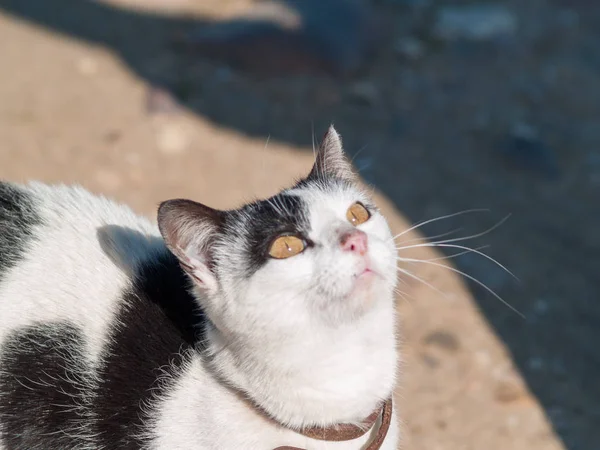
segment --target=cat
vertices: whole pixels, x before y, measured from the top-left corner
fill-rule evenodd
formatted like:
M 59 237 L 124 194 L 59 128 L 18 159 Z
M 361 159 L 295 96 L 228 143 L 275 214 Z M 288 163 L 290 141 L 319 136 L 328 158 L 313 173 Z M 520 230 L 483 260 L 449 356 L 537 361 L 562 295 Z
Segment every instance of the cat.
M 76 186 L 0 183 L 0 450 L 100 450 L 133 449 L 162 450 L 271 450 L 278 447 L 316 450 L 397 448 L 400 437 L 396 408 L 391 399 L 397 376 L 398 357 L 394 297 L 397 273 L 395 247 L 387 221 L 360 186 L 334 127 L 330 127 L 317 151 L 315 163 L 308 176 L 270 198 L 243 205 L 239 209 L 220 211 L 190 200 L 176 199 L 160 203 L 156 224 L 111 201 Z

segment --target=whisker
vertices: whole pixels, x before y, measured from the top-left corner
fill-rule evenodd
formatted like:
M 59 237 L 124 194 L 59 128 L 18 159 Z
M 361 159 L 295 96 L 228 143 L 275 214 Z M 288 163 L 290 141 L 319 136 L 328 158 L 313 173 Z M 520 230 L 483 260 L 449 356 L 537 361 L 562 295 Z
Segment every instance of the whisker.
M 351 165 L 352 163 L 353 165 L 356 158 L 362 151 L 368 147 L 368 144 L 365 144 L 357 151 L 351 159 L 350 161 Z
M 447 299 L 447 295 L 434 286 L 433 285 L 407 270 L 399 267 L 397 267 L 397 270 L 406 275 L 422 283 L 438 293 Z
M 438 267 L 444 268 L 461 275 L 474 282 L 483 288 L 499 300 L 505 305 L 524 319 L 526 318 L 525 315 L 506 301 L 485 284 L 476 278 L 460 270 L 447 265 L 423 260 L 408 258 L 398 258 L 399 260 L 418 263 L 423 263 L 432 265 Z
M 270 136 L 269 134 L 266 140 L 265 145 L 263 149 L 262 156 L 262 165 L 261 170 L 262 174 L 265 174 L 266 170 L 265 171 L 266 157 L 266 151 L 270 140 Z
M 437 241 L 438 244 L 446 244 L 454 242 L 458 242 L 477 238 L 485 235 L 491 232 L 500 226 L 510 218 L 511 214 L 508 215 L 502 219 L 497 223 L 490 228 L 482 232 L 468 236 L 459 238 L 447 239 L 448 240 Z
M 482 252 L 478 250 L 489 246 L 485 246 L 474 249 L 460 245 L 440 243 L 441 242 L 434 242 L 430 243 L 419 244 L 408 246 L 398 247 L 397 250 L 401 250 L 406 249 L 424 247 L 431 247 L 454 248 L 456 249 L 467 250 L 461 254 L 470 253 L 475 253 L 489 260 L 509 274 L 517 280 L 519 280 L 511 271 L 499 262 L 493 258 Z M 456 257 L 457 255 L 452 256 Z
M 414 306 L 411 300 L 411 296 L 406 292 L 398 289 L 396 288 L 394 291 L 396 295 L 400 296 L 402 300 L 406 301 L 410 306 Z
M 488 209 L 469 209 L 471 210 L 466 210 L 451 214 L 427 220 L 416 224 L 400 233 L 392 238 L 392 241 L 403 235 L 411 231 L 433 222 L 451 218 L 469 213 L 476 212 L 488 212 Z
M 451 231 L 437 235 L 433 236 L 426 236 L 414 238 L 407 241 L 401 241 L 396 244 L 408 244 L 408 243 L 420 241 L 437 239 L 443 237 L 456 233 L 463 230 L 463 228 L 462 227 Z
M 316 160 L 316 153 L 315 140 L 314 123 L 315 122 L 311 121 L 311 129 L 312 145 L 313 155 Z
M 314 162 L 316 162 L 317 156 L 317 152 L 315 142 L 315 138 L 314 121 L 311 120 L 311 134 L 312 144 L 313 156 Z M 319 168 L 316 164 L 315 167 L 316 171 L 315 175 L 319 178 L 324 174 L 319 173 Z
M 464 251 L 457 253 L 449 255 L 445 255 L 440 257 L 425 259 L 421 261 L 437 261 L 453 259 L 461 256 L 466 254 L 474 252 L 474 250 L 478 250 L 489 247 L 490 246 L 482 246 L 475 249 L 470 249 L 468 248 Z

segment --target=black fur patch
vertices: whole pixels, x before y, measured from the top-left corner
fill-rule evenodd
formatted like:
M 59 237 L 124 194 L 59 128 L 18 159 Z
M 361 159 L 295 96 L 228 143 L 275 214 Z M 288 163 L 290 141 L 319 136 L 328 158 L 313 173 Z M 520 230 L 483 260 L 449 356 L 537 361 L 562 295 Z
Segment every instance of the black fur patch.
M 24 256 L 27 245 L 33 237 L 33 227 L 41 223 L 41 219 L 35 209 L 33 201 L 25 191 L 13 185 L 4 182 L 0 182 L 0 281 L 4 273 L 15 265 Z
M 0 428 L 2 432 L 1 442 L 7 450 L 72 449 L 87 443 L 89 448 L 136 450 L 144 448 L 144 443 L 139 437 L 150 400 L 169 387 L 158 383 L 158 378 L 166 373 L 176 377 L 179 370 L 190 356 L 193 347 L 201 347 L 205 322 L 204 315 L 186 289 L 188 282 L 175 257 L 166 252 L 140 267 L 132 287 L 123 294 L 122 307 L 111 330 L 96 373 L 91 377 L 82 347 L 83 333 L 72 326 L 64 324 L 46 324 L 17 330 L 8 339 L 0 354 Z
M 82 349 L 82 332 L 75 327 L 61 322 L 22 328 L 8 337 L 0 355 L 0 428 L 2 432 L 2 443 L 8 450 L 60 449 L 75 448 L 85 442 L 85 427 L 81 426 L 89 423 L 89 399 L 86 394 L 90 393 L 89 375 Z
M 134 288 L 124 294 L 124 303 L 110 337 L 111 343 L 107 349 L 97 377 L 101 380 L 93 409 L 99 417 L 94 429 L 98 436 L 98 447 L 110 449 L 139 449 L 144 445 L 136 436 L 142 430 L 144 415 L 143 409 L 153 395 L 160 395 L 160 391 L 167 388 L 157 383 L 157 378 L 165 372 L 174 375 L 189 356 L 190 349 L 203 341 L 204 315 L 186 289 L 188 282 L 175 257 L 168 253 L 143 266 L 138 275 Z
M 246 277 L 250 276 L 266 263 L 269 258 L 269 247 L 273 240 L 280 235 L 285 234 L 296 235 L 305 239 L 310 246 L 310 243 L 307 237 L 310 225 L 307 215 L 307 208 L 300 197 L 283 193 L 275 196 L 268 200 L 262 200 L 245 206 L 239 210 L 229 212 L 225 219 L 225 223 L 231 226 L 226 227 L 227 233 L 243 233 L 244 246 L 246 253 L 247 266 L 245 272 Z M 233 224 L 243 221 L 246 216 L 250 218 L 243 227 L 237 227 Z M 238 237 L 234 236 L 234 242 Z

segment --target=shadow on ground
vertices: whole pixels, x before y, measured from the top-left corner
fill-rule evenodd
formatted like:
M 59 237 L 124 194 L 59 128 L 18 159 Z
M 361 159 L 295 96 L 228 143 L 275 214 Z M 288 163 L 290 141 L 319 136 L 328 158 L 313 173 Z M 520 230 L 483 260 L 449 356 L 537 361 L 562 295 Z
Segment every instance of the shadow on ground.
M 600 130 L 597 121 L 600 114 L 599 8 L 584 4 L 576 28 L 556 19 L 553 3 L 540 10 L 513 2 L 512 6 L 529 25 L 522 35 L 501 44 L 445 44 L 424 38 L 422 27 L 412 27 L 408 10 L 386 6 L 385 12 L 398 23 L 396 36 L 380 48 L 378 58 L 361 74 L 341 81 L 325 76 L 295 76 L 267 78 L 240 72 L 172 48 L 169 37 L 201 22 L 126 11 L 87 0 L 3 0 L 0 10 L 64 35 L 109 48 L 147 82 L 171 92 L 186 107 L 222 126 L 254 136 L 310 146 L 312 129 L 319 135 L 331 121 L 335 122 L 365 179 L 375 184 L 414 222 L 474 208 L 489 208 L 489 213 L 470 213 L 433 223 L 423 231 L 431 236 L 462 228 L 456 236 L 466 236 L 488 229 L 510 213 L 512 218 L 493 232 L 466 242 L 467 246 L 492 245 L 488 252 L 516 273 L 519 283 L 484 259 L 466 255 L 456 259 L 457 266 L 486 284 L 526 316 L 525 320 L 473 282 L 472 290 L 484 315 L 509 348 L 516 363 L 535 395 L 539 398 L 559 435 L 570 450 L 595 449 L 600 439 L 600 352 L 596 349 L 600 338 L 600 233 L 600 210 L 597 206 L 600 187 Z M 398 56 L 396 40 L 409 32 L 423 37 L 424 54 L 410 61 Z M 527 130 L 526 137 L 515 137 L 515 130 Z

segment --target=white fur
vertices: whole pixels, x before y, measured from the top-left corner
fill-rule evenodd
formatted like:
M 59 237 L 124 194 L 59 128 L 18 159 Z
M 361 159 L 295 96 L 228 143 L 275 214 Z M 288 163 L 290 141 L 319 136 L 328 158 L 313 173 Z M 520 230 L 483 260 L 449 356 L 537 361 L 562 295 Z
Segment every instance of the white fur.
M 231 394 L 229 390 L 214 380 L 209 374 L 209 370 L 200 357 L 196 356 L 182 377 L 178 380 L 170 394 L 159 403 L 160 416 L 149 428 L 154 432 L 150 450 L 218 450 L 271 450 L 279 446 L 287 445 L 312 450 L 358 450 L 365 447 L 366 443 L 372 439 L 380 424 L 378 420 L 371 432 L 355 440 L 343 442 L 327 442 L 314 440 L 289 430 L 275 426 L 248 408 L 246 404 Z M 396 450 L 399 437 L 399 427 L 395 410 L 387 436 L 381 450 Z
M 303 197 L 310 205 L 311 238 L 319 247 L 287 260 L 272 260 L 246 281 L 236 275 L 236 268 L 223 263 L 219 289 L 195 289 L 199 300 L 216 326 L 209 327 L 207 356 L 197 352 L 183 374 L 174 381 L 165 395 L 144 406 L 150 418 L 143 434 L 153 450 L 247 449 L 266 450 L 283 444 L 314 450 L 361 449 L 377 429 L 354 441 L 337 443 L 316 441 L 266 421 L 217 380 L 216 374 L 246 392 L 279 422 L 295 427 L 360 421 L 393 392 L 397 363 L 393 293 L 396 279 L 394 250 L 389 228 L 379 212 L 359 227 L 368 235 L 370 261 L 377 275 L 367 282 L 353 280 L 365 261 L 336 247 L 340 230 L 350 226 L 344 216 L 352 202 L 368 200 L 363 193 L 353 188 L 333 189 L 325 185 L 318 189 L 299 188 L 290 193 Z M 86 352 L 92 367 L 97 363 L 107 339 L 107 332 L 119 306 L 117 302 L 136 264 L 165 248 L 156 227 L 124 207 L 79 189 L 32 184 L 27 188 L 34 196 L 45 223 L 34 230 L 37 237 L 25 257 L 0 283 L 0 342 L 11 330 L 38 322 L 66 320 L 86 331 Z M 395 415 L 382 450 L 393 450 L 397 445 L 399 432 Z M 143 238 L 131 240 L 109 229 L 115 225 L 135 230 Z M 107 226 L 106 234 L 99 239 L 98 229 Z
M 38 183 L 28 185 L 28 191 L 35 199 L 36 207 L 44 223 L 35 229 L 35 238 L 24 259 L 8 273 L 0 284 L 0 344 L 10 330 L 40 322 L 64 321 L 72 323 L 86 331 L 86 350 L 91 364 L 97 362 L 106 338 L 107 328 L 112 322 L 120 295 L 129 282 L 127 267 L 119 267 L 101 246 L 98 229 L 107 225 L 120 225 L 156 238 L 144 246 L 137 242 L 128 242 L 116 235 L 111 247 L 116 248 L 132 260 L 124 262 L 132 265 L 138 259 L 148 258 L 155 245 L 161 242 L 157 230 L 146 220 L 135 215 L 130 209 L 89 193 L 81 188 L 61 186 L 51 187 Z

